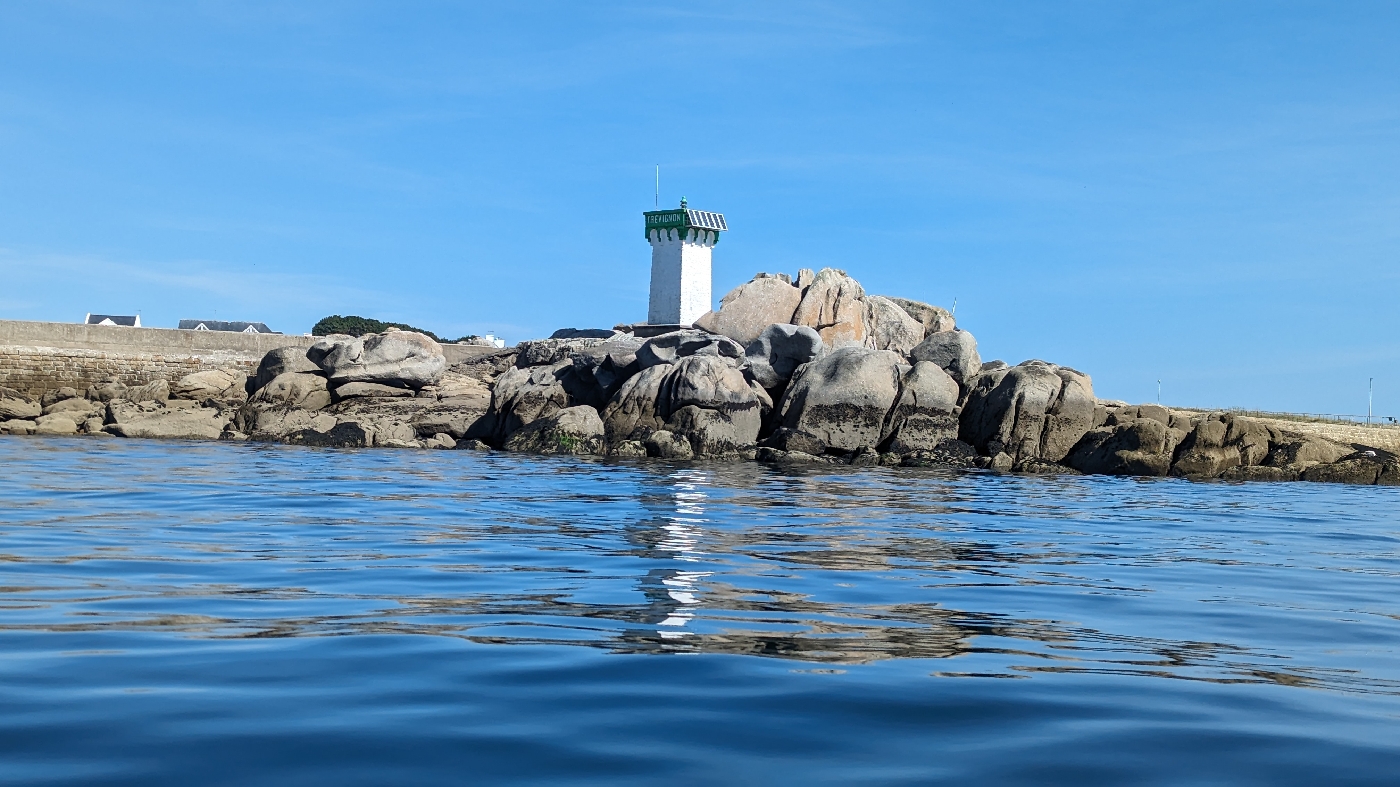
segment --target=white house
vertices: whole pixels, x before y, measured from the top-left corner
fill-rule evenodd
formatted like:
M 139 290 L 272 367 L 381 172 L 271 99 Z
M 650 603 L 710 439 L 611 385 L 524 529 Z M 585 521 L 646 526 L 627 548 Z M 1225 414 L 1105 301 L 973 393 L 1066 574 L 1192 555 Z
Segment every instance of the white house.
M 205 320 L 180 320 L 178 328 L 184 330 L 211 331 L 221 331 L 249 333 L 272 334 L 276 333 L 263 323 L 258 322 Z
M 85 316 L 84 325 L 91 325 L 133 327 L 141 327 L 140 318 L 139 314 L 131 316 L 106 315 L 89 313 Z

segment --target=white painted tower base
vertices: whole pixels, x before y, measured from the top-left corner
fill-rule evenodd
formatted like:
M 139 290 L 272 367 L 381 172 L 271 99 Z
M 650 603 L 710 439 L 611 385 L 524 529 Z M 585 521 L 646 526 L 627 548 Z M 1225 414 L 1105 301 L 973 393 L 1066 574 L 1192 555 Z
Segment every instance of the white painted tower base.
M 652 258 L 648 323 L 654 325 L 689 325 L 712 309 L 711 277 L 712 251 L 718 237 L 717 232 L 694 228 L 676 229 L 651 229 L 647 236 L 652 248 Z
M 711 310 L 711 273 L 712 251 L 727 226 L 722 214 L 688 208 L 686 201 L 683 197 L 679 208 L 643 212 L 646 228 L 645 235 L 652 248 L 652 259 L 648 321 L 649 325 L 677 325 L 688 326 Z

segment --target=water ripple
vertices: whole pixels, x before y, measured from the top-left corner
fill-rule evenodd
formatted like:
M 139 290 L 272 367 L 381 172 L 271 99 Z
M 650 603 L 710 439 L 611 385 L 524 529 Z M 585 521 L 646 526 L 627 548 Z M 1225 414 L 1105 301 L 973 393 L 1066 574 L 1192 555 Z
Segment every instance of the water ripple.
M 1248 685 L 1379 703 L 1391 719 L 1400 707 L 1396 581 L 1400 568 L 1400 489 L 1305 484 L 1215 484 L 1070 476 L 1045 478 L 903 469 L 771 468 L 753 464 L 672 464 L 536 458 L 466 452 L 329 451 L 269 446 L 1 438 L 0 641 L 35 656 L 5 661 L 0 686 L 23 686 L 26 673 L 79 659 L 116 663 L 120 654 L 159 645 L 161 662 L 219 647 L 230 659 L 254 658 L 253 642 L 325 641 L 342 650 L 357 641 L 458 643 L 481 653 L 579 654 L 576 666 L 593 665 L 583 652 L 643 657 L 690 654 L 742 657 L 741 664 L 786 663 L 790 674 L 833 679 L 884 664 L 909 666 L 930 685 L 1071 685 L 1151 704 L 1166 680 L 1236 692 Z M 123 682 L 119 671 L 65 675 L 91 692 Z M 38 695 L 0 711 L 21 716 L 55 697 Z M 560 696 L 587 689 L 569 681 Z

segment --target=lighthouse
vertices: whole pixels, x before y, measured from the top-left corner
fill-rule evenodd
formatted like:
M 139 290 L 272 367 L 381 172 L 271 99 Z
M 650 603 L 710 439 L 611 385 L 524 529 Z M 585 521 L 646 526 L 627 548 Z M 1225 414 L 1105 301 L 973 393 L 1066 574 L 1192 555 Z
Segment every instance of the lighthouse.
M 689 325 L 711 310 L 711 272 L 712 250 L 727 225 L 722 214 L 688 208 L 686 200 L 682 198 L 679 209 L 644 212 L 646 237 L 652 248 L 652 256 L 648 323 L 652 325 Z

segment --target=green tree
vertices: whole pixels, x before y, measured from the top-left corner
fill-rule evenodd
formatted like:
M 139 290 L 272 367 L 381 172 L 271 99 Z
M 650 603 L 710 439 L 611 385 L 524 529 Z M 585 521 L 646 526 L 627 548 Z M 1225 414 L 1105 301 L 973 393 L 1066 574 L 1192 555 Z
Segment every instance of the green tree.
M 386 322 L 352 315 L 348 316 L 332 315 L 318 321 L 312 328 L 312 335 L 323 336 L 333 334 L 344 334 L 356 337 L 373 333 L 381 333 L 391 327 L 423 334 L 436 341 L 443 342 L 440 338 L 430 331 L 402 323 Z

